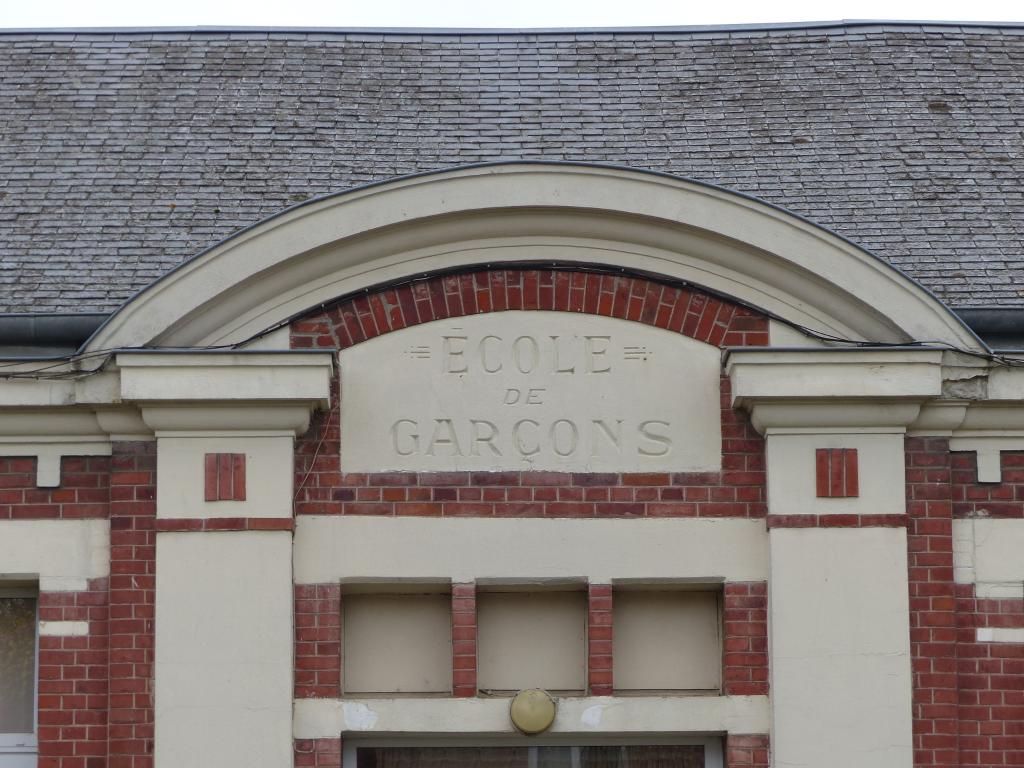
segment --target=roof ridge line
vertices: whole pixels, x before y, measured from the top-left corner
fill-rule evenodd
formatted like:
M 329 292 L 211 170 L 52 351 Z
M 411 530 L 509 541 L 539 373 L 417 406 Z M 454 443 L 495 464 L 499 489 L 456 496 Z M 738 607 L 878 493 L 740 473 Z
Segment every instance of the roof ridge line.
M 511 27 L 507 28 L 439 27 L 278 26 L 210 25 L 188 26 L 144 26 L 52 27 L 0 28 L 0 36 L 28 35 L 153 34 L 208 34 L 241 33 L 292 34 L 301 33 L 326 34 L 435 36 L 609 34 L 665 34 L 801 30 L 810 29 L 853 29 L 861 27 L 916 27 L 1024 29 L 1024 21 L 992 21 L 841 19 L 839 20 L 734 24 L 584 27 Z

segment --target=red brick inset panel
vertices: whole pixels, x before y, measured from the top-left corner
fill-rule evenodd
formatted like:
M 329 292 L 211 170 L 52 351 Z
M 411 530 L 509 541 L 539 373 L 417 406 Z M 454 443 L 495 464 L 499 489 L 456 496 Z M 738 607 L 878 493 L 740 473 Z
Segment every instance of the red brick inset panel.
M 477 629 L 476 588 L 474 583 L 458 583 L 452 585 L 452 641 L 453 697 L 474 697 L 477 693 Z
M 858 460 L 857 449 L 832 449 L 816 449 L 816 479 L 817 497 L 822 498 L 846 498 L 859 496 L 858 479 Z
M 1024 643 L 977 642 L 977 628 L 1024 628 L 1024 599 L 982 599 L 975 596 L 974 585 L 957 585 L 958 641 L 957 671 L 959 694 L 959 768 L 986 768 L 990 766 L 1024 766 Z
M 723 694 L 728 695 L 767 695 L 769 691 L 767 622 L 767 582 L 736 582 L 725 584 L 723 592 Z
M 1001 455 L 1001 481 L 997 483 L 978 483 L 977 478 L 976 454 L 972 453 L 957 452 L 952 454 L 953 510 L 955 518 L 982 516 L 1001 518 L 1024 518 L 1024 452 L 1003 451 Z
M 108 579 L 89 580 L 87 590 L 79 592 L 42 592 L 39 596 L 39 616 L 41 621 L 88 622 L 88 634 L 83 636 L 39 636 L 38 720 L 39 764 L 42 768 L 105 768 L 108 736 L 107 719 L 108 705 L 108 634 L 109 630 Z
M 61 485 L 56 488 L 36 488 L 36 461 L 35 457 L 13 458 L 0 457 L 0 519 L 105 519 L 108 515 L 110 464 L 110 457 L 64 457 L 61 462 Z
M 234 500 L 243 502 L 246 498 L 246 459 L 245 454 L 235 453 L 206 453 L 205 458 L 205 473 L 204 484 L 206 501 Z
M 588 659 L 588 686 L 590 694 L 596 696 L 610 696 L 613 692 L 613 589 L 611 584 L 590 584 L 588 588 L 588 622 L 587 637 Z
M 769 768 L 770 760 L 769 739 L 768 735 L 745 735 L 729 733 L 726 738 L 726 758 L 725 762 L 726 768 Z
M 156 455 L 155 442 L 123 442 L 113 444 L 110 511 L 111 527 L 110 627 L 110 692 L 108 768 L 152 768 L 154 727 L 153 692 L 155 578 Z
M 957 632 L 956 595 L 953 572 L 951 477 L 949 442 L 944 438 L 908 438 L 905 443 L 906 457 L 906 490 L 908 521 L 908 546 L 914 754 L 914 768 L 958 765 L 957 733 L 958 727 Z
M 900 514 L 800 514 L 796 515 L 769 515 L 766 521 L 767 528 L 842 528 L 893 527 L 905 527 L 907 523 L 907 516 Z
M 160 518 L 155 521 L 155 528 L 157 532 L 201 532 L 224 531 L 294 531 L 294 518 L 278 518 L 230 517 L 228 518 Z
M 341 589 L 339 584 L 319 584 L 315 585 L 295 585 L 295 698 L 337 698 L 341 692 Z
M 338 738 L 326 738 L 322 739 L 308 739 L 294 740 L 294 768 L 341 768 L 342 754 L 342 740 Z

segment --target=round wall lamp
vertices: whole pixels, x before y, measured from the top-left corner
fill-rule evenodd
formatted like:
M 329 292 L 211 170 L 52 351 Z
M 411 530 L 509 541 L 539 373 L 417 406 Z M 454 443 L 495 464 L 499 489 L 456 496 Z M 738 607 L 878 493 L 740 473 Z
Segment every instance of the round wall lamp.
M 533 735 L 541 733 L 550 728 L 555 718 L 556 708 L 555 700 L 545 691 L 538 689 L 527 689 L 519 692 L 513 698 L 510 705 L 510 716 L 513 724 L 522 734 Z

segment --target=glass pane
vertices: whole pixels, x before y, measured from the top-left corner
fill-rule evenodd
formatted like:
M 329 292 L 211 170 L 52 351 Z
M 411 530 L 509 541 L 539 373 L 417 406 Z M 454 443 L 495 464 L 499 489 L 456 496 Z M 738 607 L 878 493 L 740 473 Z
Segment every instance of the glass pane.
M 30 733 L 34 731 L 35 649 L 36 625 L 36 600 L 32 598 L 0 598 L 0 733 Z
M 667 745 L 661 746 L 634 745 L 630 746 L 594 746 L 581 748 L 580 768 L 704 768 L 704 747 L 700 745 Z
M 535 752 L 537 756 L 536 763 L 536 768 L 573 768 L 572 755 L 574 747 L 541 747 L 539 748 L 532 748 Z
M 528 768 L 528 747 L 396 747 L 394 748 L 358 748 L 357 753 L 357 768 L 470 768 L 474 766 L 482 766 L 488 768 Z

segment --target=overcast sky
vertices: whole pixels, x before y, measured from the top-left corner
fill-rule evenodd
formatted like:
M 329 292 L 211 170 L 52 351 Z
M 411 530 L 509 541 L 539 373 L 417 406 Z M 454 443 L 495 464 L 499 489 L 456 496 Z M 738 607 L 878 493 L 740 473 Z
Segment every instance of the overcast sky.
M 492 27 L 560 27 L 721 24 L 850 19 L 970 20 L 979 21 L 1024 21 L 1024 0 L 753 0 L 503 0 L 291 0 L 164 0 L 0 0 L 0 27 L 261 25 L 288 26 Z

